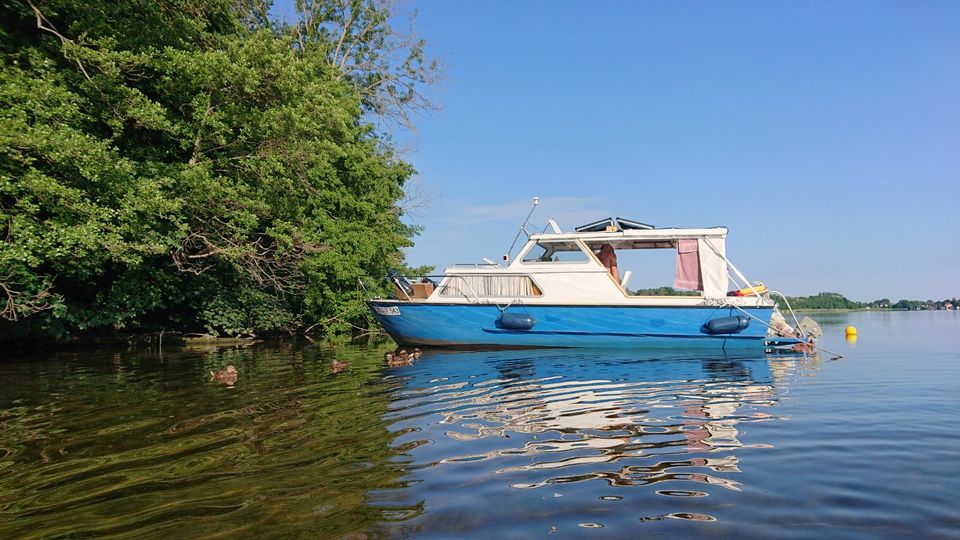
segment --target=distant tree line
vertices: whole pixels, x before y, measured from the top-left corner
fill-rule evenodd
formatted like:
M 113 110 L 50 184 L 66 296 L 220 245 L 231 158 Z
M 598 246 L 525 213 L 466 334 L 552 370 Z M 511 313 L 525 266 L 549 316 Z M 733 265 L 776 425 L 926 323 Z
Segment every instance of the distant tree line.
M 923 301 L 915 300 L 901 300 L 892 304 L 888 304 L 891 309 L 906 310 L 915 310 L 934 309 L 938 310 L 947 309 L 956 309 L 958 302 L 957 298 L 953 298 L 938 301 L 928 300 Z
M 630 294 L 640 296 L 695 296 L 701 294 L 700 292 L 691 290 L 684 290 L 666 286 L 661 286 L 663 287 L 639 289 L 630 293 Z
M 924 301 L 914 300 L 900 300 L 895 303 L 886 298 L 867 302 L 862 302 L 850 300 L 838 293 L 822 292 L 816 295 L 801 297 L 787 297 L 791 307 L 795 309 L 864 309 L 868 308 L 876 309 L 912 310 L 935 309 L 955 309 L 958 304 L 957 298 L 946 299 L 938 301 L 928 300 Z M 781 308 L 786 307 L 782 299 L 777 296 L 776 301 Z
M 938 301 L 900 300 L 895 303 L 886 298 L 867 302 L 854 301 L 847 298 L 841 294 L 832 292 L 822 292 L 815 295 L 798 297 L 787 296 L 790 306 L 796 309 L 868 309 L 919 310 L 931 310 L 954 309 L 959 305 L 956 298 L 947 299 Z M 677 289 L 667 286 L 662 287 L 639 289 L 629 293 L 640 296 L 682 296 L 703 294 L 697 291 Z M 774 299 L 782 309 L 786 308 L 782 298 L 778 296 Z
M 294 3 L 297 15 L 290 20 L 272 20 L 269 0 L 6 0 L 0 3 L 0 226 L 0 338 L 45 335 L 63 337 L 96 330 L 176 329 L 234 335 L 256 332 L 288 332 L 311 327 L 339 330 L 368 323 L 357 276 L 383 276 L 390 267 L 404 268 L 403 249 L 417 231 L 403 222 L 405 185 L 415 170 L 398 156 L 382 126 L 411 123 L 416 111 L 431 107 L 424 92 L 437 73 L 437 65 L 424 57 L 422 40 L 399 34 L 390 25 L 390 9 L 376 0 L 318 0 Z

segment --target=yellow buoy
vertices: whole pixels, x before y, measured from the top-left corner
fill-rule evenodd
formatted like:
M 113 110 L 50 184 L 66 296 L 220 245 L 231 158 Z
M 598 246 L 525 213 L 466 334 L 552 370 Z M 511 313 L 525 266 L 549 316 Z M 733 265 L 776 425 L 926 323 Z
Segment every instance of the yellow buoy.
M 845 333 L 847 337 L 857 336 L 857 330 L 856 328 L 852 326 L 848 326 L 847 328 L 846 326 Z

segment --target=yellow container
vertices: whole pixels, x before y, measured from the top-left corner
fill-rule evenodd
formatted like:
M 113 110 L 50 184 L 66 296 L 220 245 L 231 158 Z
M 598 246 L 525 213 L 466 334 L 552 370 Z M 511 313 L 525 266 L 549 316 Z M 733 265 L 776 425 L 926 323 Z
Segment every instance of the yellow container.
M 750 287 L 744 288 L 737 291 L 737 296 L 751 296 L 755 294 L 763 294 L 767 292 L 767 288 L 764 284 L 760 284 Z

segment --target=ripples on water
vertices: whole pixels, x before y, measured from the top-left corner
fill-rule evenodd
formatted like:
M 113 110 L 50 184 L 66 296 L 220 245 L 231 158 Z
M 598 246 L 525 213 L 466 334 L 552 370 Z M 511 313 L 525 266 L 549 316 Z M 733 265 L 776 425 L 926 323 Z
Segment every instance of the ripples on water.
M 398 435 L 394 443 L 408 446 L 405 470 L 416 487 L 389 496 L 428 500 L 432 513 L 420 520 L 425 528 L 459 535 L 499 526 L 505 532 L 520 527 L 529 533 L 616 526 L 634 527 L 642 521 L 676 520 L 713 521 L 714 516 L 692 511 L 689 500 L 720 491 L 739 492 L 740 454 L 771 447 L 745 435 L 750 424 L 777 420 L 775 377 L 767 358 L 659 353 L 580 351 L 517 351 L 513 352 L 440 354 L 432 356 L 429 370 L 412 369 L 404 377 L 404 391 L 395 394 L 388 417 Z M 780 378 L 799 369 L 795 357 L 774 367 Z
M 818 357 L 707 355 L 687 352 L 565 351 L 429 352 L 413 366 L 387 368 L 381 356 L 385 349 L 274 343 L 248 349 L 66 354 L 0 362 L 0 536 L 275 537 L 357 538 L 418 535 L 492 537 L 686 535 L 810 536 L 820 529 L 855 531 L 866 536 L 895 536 L 913 529 L 949 536 L 960 524 L 946 494 L 958 487 L 957 437 L 950 435 L 918 456 L 872 426 L 892 427 L 905 408 L 883 412 L 851 378 L 820 385 L 824 372 L 856 365 L 856 355 L 831 364 Z M 958 382 L 955 369 L 937 372 L 925 387 L 926 421 L 944 421 L 958 400 L 946 385 Z M 241 378 L 233 388 L 210 381 L 209 371 L 236 364 Z M 329 362 L 335 356 L 352 364 L 345 372 L 331 373 Z M 933 437 L 927 430 L 904 428 L 918 442 Z M 892 463 L 911 456 L 935 463 Z M 898 385 L 885 389 L 896 404 Z

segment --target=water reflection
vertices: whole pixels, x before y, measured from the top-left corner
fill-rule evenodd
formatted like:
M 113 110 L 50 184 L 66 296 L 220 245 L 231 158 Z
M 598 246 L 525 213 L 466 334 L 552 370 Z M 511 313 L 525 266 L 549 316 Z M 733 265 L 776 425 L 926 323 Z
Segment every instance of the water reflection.
M 393 498 L 423 501 L 432 512 L 417 519 L 419 528 L 457 535 L 469 531 L 462 522 L 489 523 L 471 514 L 471 504 L 492 504 L 475 499 L 473 492 L 496 498 L 497 519 L 510 521 L 536 506 L 545 532 L 572 518 L 567 503 L 543 509 L 542 501 L 568 496 L 592 498 L 600 503 L 577 507 L 579 527 L 605 526 L 604 519 L 595 519 L 617 506 L 617 520 L 623 520 L 621 488 L 631 488 L 634 501 L 658 500 L 671 510 L 652 517 L 637 512 L 631 520 L 673 519 L 711 521 L 716 517 L 697 511 L 696 499 L 743 489 L 737 477 L 751 452 L 773 448 L 769 442 L 749 435 L 751 425 L 779 420 L 776 409 L 790 378 L 815 366 L 819 359 L 802 356 L 672 354 L 604 351 L 537 351 L 429 353 L 419 367 L 401 372 L 388 417 L 397 435 L 393 443 L 404 448 L 408 488 L 403 494 L 388 494 Z M 461 485 L 448 479 L 468 476 Z
M 278 342 L 249 349 L 186 348 L 176 351 L 62 354 L 0 362 L 0 490 L 0 538 L 120 535 L 143 537 L 206 537 L 212 535 L 267 537 L 307 533 L 326 538 L 375 531 L 378 523 L 410 509 L 405 506 L 371 508 L 364 497 L 369 489 L 402 486 L 401 471 L 388 460 L 395 454 L 385 420 L 389 387 L 383 383 L 380 364 L 366 350 L 346 350 L 352 369 L 334 375 L 329 368 L 334 349 Z M 231 386 L 209 377 L 229 364 L 240 374 Z
M 744 490 L 741 470 L 773 444 L 750 429 L 779 419 L 776 408 L 794 378 L 816 370 L 816 360 L 806 357 L 728 356 L 600 351 L 427 352 L 412 365 L 388 366 L 382 350 L 278 341 L 249 348 L 190 347 L 174 351 L 134 351 L 52 355 L 0 362 L 0 537 L 41 537 L 106 535 L 204 537 L 213 535 L 250 536 L 380 537 L 398 535 L 481 536 L 570 534 L 589 528 L 626 532 L 639 523 L 724 520 L 717 508 Z M 210 378 L 233 365 L 238 377 Z M 334 359 L 348 367 L 333 371 Z

